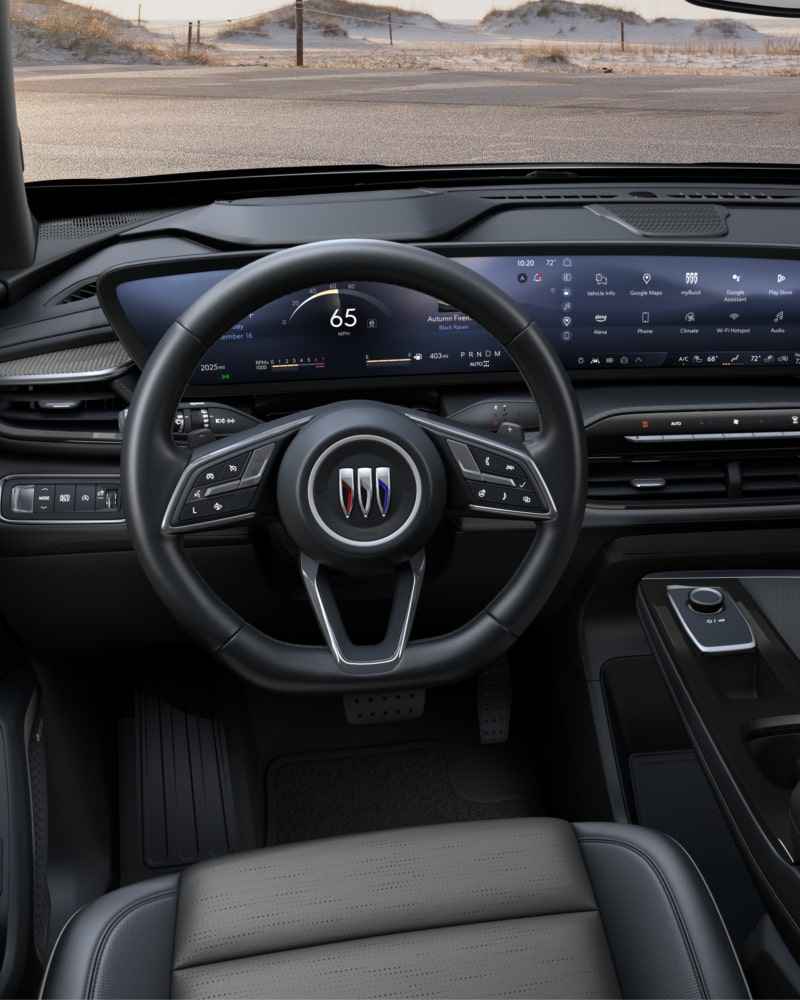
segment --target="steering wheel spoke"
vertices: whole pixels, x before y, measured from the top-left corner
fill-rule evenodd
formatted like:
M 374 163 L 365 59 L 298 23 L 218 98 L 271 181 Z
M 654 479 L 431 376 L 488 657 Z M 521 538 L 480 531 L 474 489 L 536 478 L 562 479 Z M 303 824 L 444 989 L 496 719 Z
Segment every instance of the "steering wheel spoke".
M 311 419 L 311 414 L 301 414 L 271 422 L 201 446 L 194 450 L 175 487 L 166 508 L 161 530 L 169 535 L 212 529 L 251 519 L 264 507 L 266 485 L 282 449 L 298 430 Z
M 354 643 L 350 638 L 341 615 L 328 569 L 306 554 L 301 554 L 300 562 L 301 575 L 313 609 L 327 645 L 338 667 L 346 673 L 382 673 L 392 670 L 399 664 L 407 645 L 416 610 L 425 569 L 425 551 L 420 551 L 396 568 L 394 593 L 387 628 L 383 639 L 378 644 L 362 645 Z
M 516 446 L 493 436 L 460 428 L 449 421 L 409 413 L 409 417 L 422 426 L 437 443 L 445 460 L 448 471 L 449 490 L 448 509 L 462 515 L 481 517 L 488 516 L 532 520 L 553 520 L 556 515 L 556 504 L 545 479 L 525 444 Z

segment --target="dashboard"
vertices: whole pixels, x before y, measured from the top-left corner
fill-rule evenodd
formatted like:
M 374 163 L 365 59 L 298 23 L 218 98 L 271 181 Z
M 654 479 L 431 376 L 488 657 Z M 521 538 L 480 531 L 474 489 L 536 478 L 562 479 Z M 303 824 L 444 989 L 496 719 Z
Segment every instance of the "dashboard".
M 585 420 L 590 469 L 586 525 L 638 531 L 654 525 L 786 519 L 800 515 L 797 440 L 800 428 L 800 187 L 786 171 L 693 168 L 596 168 L 566 178 L 520 170 L 364 171 L 346 177 L 359 193 L 331 189 L 331 177 L 270 178 L 270 195 L 253 193 L 259 182 L 249 177 L 179 183 L 77 188 L 71 194 L 74 216 L 64 216 L 63 191 L 32 185 L 28 197 L 40 221 L 37 257 L 31 268 L 0 274 L 0 472 L 11 484 L 0 500 L 0 531 L 24 533 L 12 543 L 27 552 L 47 524 L 13 524 L 13 488 L 43 486 L 116 483 L 125 411 L 136 388 L 138 372 L 183 309 L 235 270 L 265 254 L 302 243 L 350 237 L 408 242 L 450 257 L 498 285 L 534 318 L 570 373 Z M 264 305 L 222 333 L 191 378 L 174 426 L 179 438 L 200 430 L 220 436 L 278 416 L 342 399 L 369 397 L 445 417 L 485 432 L 537 433 L 538 409 L 502 347 L 456 304 L 396 285 L 354 280 L 326 282 L 322 273 L 316 286 L 264 294 Z M 126 545 L 123 489 L 121 515 L 63 511 L 63 528 L 90 520 L 93 529 Z
M 527 169 L 517 176 L 347 175 L 339 190 L 314 191 L 311 177 L 271 181 L 270 195 L 254 194 L 256 178 L 161 186 L 121 192 L 92 183 L 83 192 L 30 188 L 31 205 L 40 220 L 37 258 L 32 267 L 0 274 L 0 606 L 16 642 L 29 656 L 54 667 L 55 697 L 112 692 L 157 651 L 181 649 L 187 638 L 144 575 L 131 545 L 129 486 L 119 468 L 127 415 L 143 366 L 187 305 L 255 258 L 299 244 L 343 237 L 395 240 L 445 254 L 498 285 L 535 319 L 570 374 L 585 428 L 589 488 L 579 538 L 559 583 L 542 609 L 520 660 L 575 767 L 600 789 L 605 775 L 615 815 L 626 818 L 627 777 L 614 755 L 680 750 L 648 724 L 650 648 L 636 615 L 636 589 L 642 577 L 670 571 L 796 571 L 800 547 L 800 175 L 689 166 L 638 173 L 628 167 L 552 178 Z M 299 577 L 297 554 L 275 510 L 264 504 L 246 521 L 223 520 L 250 490 L 249 463 L 261 460 L 265 499 L 273 490 L 270 450 L 282 462 L 281 440 L 216 459 L 267 423 L 280 429 L 312 409 L 354 400 L 390 403 L 463 439 L 498 442 L 489 460 L 537 439 L 539 408 L 500 345 L 456 304 L 396 285 L 358 280 L 326 282 L 322 273 L 318 285 L 285 291 L 224 331 L 190 378 L 172 425 L 177 443 L 191 445 L 205 465 L 189 466 L 180 517 L 208 517 L 218 503 L 221 519 L 175 537 L 211 590 L 248 623 L 281 641 L 306 644 L 315 626 Z M 543 527 L 484 496 L 487 505 L 446 510 L 429 545 L 414 638 L 448 635 L 478 614 L 503 590 Z M 345 600 L 366 642 L 387 592 L 380 576 L 346 580 Z M 341 465 L 333 511 L 351 486 L 380 489 L 382 461 L 356 458 Z M 464 490 L 511 490 L 474 456 L 475 469 Z M 155 475 L 142 477 L 157 504 L 171 487 Z M 743 677 L 746 664 L 737 661 L 730 676 Z
M 710 369 L 766 369 L 780 373 L 800 367 L 800 261 L 784 256 L 724 256 L 671 250 L 633 254 L 610 250 L 587 253 L 529 247 L 512 253 L 479 247 L 466 254 L 433 246 L 497 285 L 533 316 L 567 369 L 575 374 L 647 372 L 651 375 Z M 479 325 L 455 306 L 432 296 L 393 285 L 357 281 L 322 283 L 292 291 L 243 318 L 220 337 L 191 378 L 191 385 L 217 392 L 253 386 L 395 376 L 468 377 L 514 373 L 515 367 L 505 350 Z M 126 349 L 143 365 L 167 329 L 191 303 L 246 261 L 235 255 L 226 268 L 217 261 L 182 260 L 114 269 L 100 278 L 99 299 Z

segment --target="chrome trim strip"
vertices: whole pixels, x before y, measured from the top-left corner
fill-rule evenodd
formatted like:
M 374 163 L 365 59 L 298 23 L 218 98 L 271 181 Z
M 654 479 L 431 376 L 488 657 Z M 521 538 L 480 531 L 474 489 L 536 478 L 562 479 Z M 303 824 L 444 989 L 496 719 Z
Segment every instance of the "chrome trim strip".
M 54 385 L 81 382 L 99 381 L 117 377 L 135 366 L 133 360 L 107 369 L 89 372 L 37 375 L 16 375 L 10 376 L 0 374 L 0 385 L 9 384 L 50 384 Z
M 696 634 L 692 631 L 689 621 L 685 618 L 678 600 L 678 593 L 685 594 L 691 591 L 692 587 L 682 584 L 682 585 L 667 585 L 667 595 L 674 612 L 684 631 L 698 649 L 705 654 L 719 654 L 752 650 L 756 648 L 756 641 L 749 622 L 736 602 L 733 602 L 733 607 L 749 633 L 750 639 L 742 642 L 728 645 L 715 645 L 709 646 L 702 643 Z
M 386 670 L 394 668 L 399 662 L 406 648 L 421 590 L 422 581 L 425 570 L 425 553 L 421 551 L 411 558 L 407 564 L 412 574 L 412 586 L 408 604 L 394 651 L 389 657 L 379 660 L 351 660 L 344 655 L 331 622 L 319 588 L 318 579 L 320 567 L 319 563 L 302 553 L 300 557 L 301 574 L 319 624 L 324 634 L 328 646 L 337 663 L 341 667 L 358 668 L 362 670 L 372 667 Z
M 391 473 L 389 467 L 378 467 L 375 471 L 376 486 L 378 503 L 378 507 L 381 517 L 385 518 L 389 510 L 391 499 Z
M 372 507 L 373 496 L 372 469 L 365 467 L 360 467 L 357 471 L 358 495 L 360 509 L 364 518 L 368 517 Z
M 353 468 L 340 468 L 338 471 L 338 495 L 340 507 L 346 519 L 349 519 L 353 511 L 355 503 L 355 480 Z

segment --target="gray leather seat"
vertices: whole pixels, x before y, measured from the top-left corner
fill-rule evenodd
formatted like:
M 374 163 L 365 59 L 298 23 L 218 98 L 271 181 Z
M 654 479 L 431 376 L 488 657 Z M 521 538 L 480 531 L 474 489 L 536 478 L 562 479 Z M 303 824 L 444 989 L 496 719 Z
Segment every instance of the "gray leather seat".
M 85 907 L 69 922 L 56 947 L 43 985 L 43 997 L 483 997 L 506 996 L 746 997 L 747 988 L 719 914 L 693 863 L 673 841 L 643 828 L 613 824 L 577 824 L 538 818 L 422 827 L 309 842 L 229 856 L 114 891 Z

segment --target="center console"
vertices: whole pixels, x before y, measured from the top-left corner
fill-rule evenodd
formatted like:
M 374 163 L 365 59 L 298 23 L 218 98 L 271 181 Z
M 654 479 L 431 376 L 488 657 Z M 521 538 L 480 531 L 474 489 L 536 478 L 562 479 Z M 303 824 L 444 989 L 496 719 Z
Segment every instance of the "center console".
M 665 679 L 772 918 L 796 957 L 800 952 L 800 793 L 795 797 L 794 824 L 789 799 L 800 778 L 800 573 L 721 573 L 654 574 L 641 581 L 638 593 L 638 612 Z

